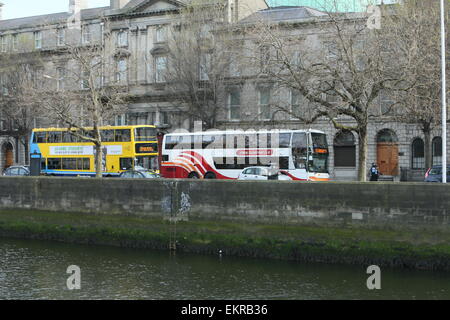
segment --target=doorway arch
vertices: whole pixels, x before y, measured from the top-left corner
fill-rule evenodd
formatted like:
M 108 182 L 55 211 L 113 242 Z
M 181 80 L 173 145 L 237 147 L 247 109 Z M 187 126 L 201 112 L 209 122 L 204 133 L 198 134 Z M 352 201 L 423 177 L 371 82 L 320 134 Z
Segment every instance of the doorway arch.
M 3 169 L 5 169 L 13 165 L 14 163 L 14 150 L 13 145 L 9 142 L 5 142 L 2 147 L 2 159 Z
M 377 144 L 377 163 L 380 171 L 383 175 L 387 175 L 396 176 L 399 174 L 398 166 L 399 162 L 398 153 L 399 153 L 398 140 L 396 133 L 390 129 L 383 129 L 378 132 L 376 140 Z

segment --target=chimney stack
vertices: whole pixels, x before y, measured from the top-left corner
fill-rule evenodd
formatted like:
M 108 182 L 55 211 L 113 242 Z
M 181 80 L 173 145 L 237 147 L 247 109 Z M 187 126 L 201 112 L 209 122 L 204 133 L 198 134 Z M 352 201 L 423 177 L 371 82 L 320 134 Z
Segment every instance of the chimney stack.
M 69 0 L 69 14 L 73 15 L 80 12 L 82 10 L 87 8 L 87 0 Z
M 110 9 L 112 10 L 116 10 L 121 9 L 131 1 L 129 0 L 110 0 Z

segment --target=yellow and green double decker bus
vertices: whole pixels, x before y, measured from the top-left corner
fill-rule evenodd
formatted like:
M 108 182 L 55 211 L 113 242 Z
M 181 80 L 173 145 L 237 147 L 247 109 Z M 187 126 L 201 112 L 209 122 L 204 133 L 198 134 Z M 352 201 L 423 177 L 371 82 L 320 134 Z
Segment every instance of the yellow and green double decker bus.
M 35 167 L 37 162 L 41 174 L 53 176 L 95 176 L 95 149 L 93 143 L 81 140 L 67 129 L 57 128 L 47 128 L 43 129 L 33 129 L 30 145 L 30 153 L 31 165 Z M 103 157 L 102 162 L 103 176 L 108 177 L 119 176 L 122 172 L 139 167 L 155 171 L 159 170 L 157 131 L 155 126 L 147 125 L 137 125 L 133 126 L 108 126 L 99 128 L 101 132 Z M 89 132 L 93 128 L 86 128 L 85 131 Z

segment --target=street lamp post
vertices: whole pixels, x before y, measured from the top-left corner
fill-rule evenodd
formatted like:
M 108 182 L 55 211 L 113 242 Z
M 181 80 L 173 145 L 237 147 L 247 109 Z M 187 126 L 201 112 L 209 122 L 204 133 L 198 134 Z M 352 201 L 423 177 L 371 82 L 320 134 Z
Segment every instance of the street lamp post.
M 445 36 L 445 11 L 444 0 L 440 0 L 441 26 L 441 53 L 442 75 L 442 136 L 442 182 L 445 183 L 447 182 L 447 134 L 446 123 L 447 119 L 446 104 L 446 66 L 445 43 L 446 45 Z

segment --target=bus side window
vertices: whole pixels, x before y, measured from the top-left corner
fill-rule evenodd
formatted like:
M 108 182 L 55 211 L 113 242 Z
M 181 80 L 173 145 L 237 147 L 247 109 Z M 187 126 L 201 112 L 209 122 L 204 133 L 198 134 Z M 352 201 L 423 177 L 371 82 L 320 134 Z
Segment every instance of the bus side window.
M 68 143 L 72 142 L 71 140 L 71 136 L 69 132 L 62 132 L 62 142 L 64 143 Z
M 90 159 L 88 158 L 83 158 L 83 170 L 90 170 Z
M 203 135 L 202 142 L 202 149 L 204 149 L 208 148 L 208 146 L 214 142 L 215 138 L 214 136 L 208 135 Z
M 181 139 L 179 143 L 178 148 L 185 149 L 193 149 L 193 136 L 187 135 L 182 135 L 184 136 L 180 136 L 180 140 Z
M 279 168 L 282 169 L 289 169 L 289 157 L 280 157 L 279 160 Z
M 306 168 L 307 154 L 307 141 L 306 134 L 304 133 L 294 133 L 293 137 L 292 148 L 293 146 L 292 151 L 294 163 L 295 168 L 300 169 L 304 169 Z
M 41 158 L 41 170 L 46 170 L 47 168 L 46 162 L 46 158 Z
M 48 169 L 51 170 L 61 170 L 61 159 L 59 158 L 51 158 L 49 159 L 48 160 Z
M 165 144 L 165 148 L 168 150 L 172 150 L 176 148 L 178 145 L 181 138 L 180 136 L 167 136 Z
M 120 158 L 120 169 L 123 170 L 128 170 L 132 168 L 133 160 L 132 158 Z
M 282 133 L 280 134 L 279 135 L 279 148 L 290 148 L 291 133 Z

